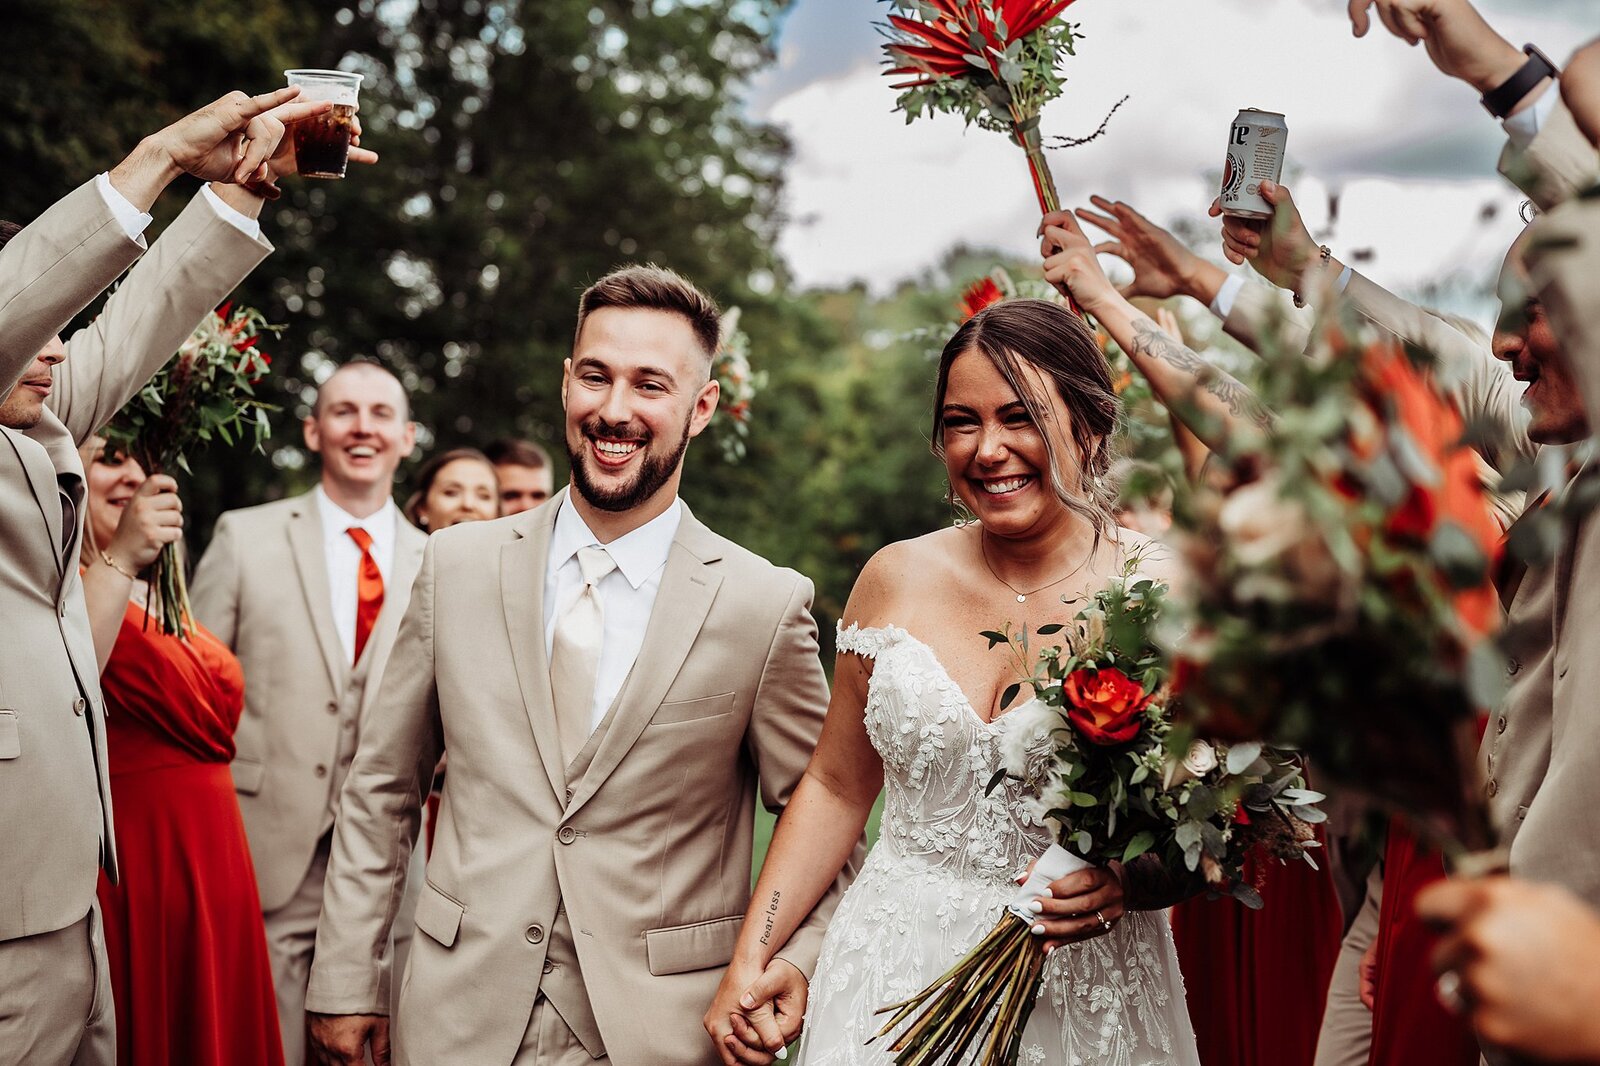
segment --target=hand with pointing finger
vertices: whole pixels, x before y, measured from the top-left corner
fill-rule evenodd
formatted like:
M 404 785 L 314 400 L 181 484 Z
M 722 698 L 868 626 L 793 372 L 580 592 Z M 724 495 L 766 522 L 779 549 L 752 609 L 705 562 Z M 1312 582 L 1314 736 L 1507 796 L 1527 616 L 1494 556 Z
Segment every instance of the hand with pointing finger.
M 147 211 L 161 191 L 181 173 L 220 183 L 266 182 L 271 174 L 268 163 L 279 150 L 287 124 L 321 114 L 332 108 L 330 102 L 298 102 L 299 88 L 292 86 L 252 97 L 236 90 L 144 139 L 128 157 L 109 173 L 111 184 L 139 210 Z

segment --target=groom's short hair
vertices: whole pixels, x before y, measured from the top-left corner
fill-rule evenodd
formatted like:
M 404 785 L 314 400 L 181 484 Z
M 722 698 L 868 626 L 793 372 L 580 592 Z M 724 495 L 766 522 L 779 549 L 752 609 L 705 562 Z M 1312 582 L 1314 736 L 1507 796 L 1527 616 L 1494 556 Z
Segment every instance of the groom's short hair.
M 640 265 L 634 264 L 616 269 L 596 281 L 580 296 L 576 334 L 580 334 L 586 317 L 591 313 L 604 307 L 648 309 L 678 314 L 688 321 L 708 359 L 714 356 L 720 345 L 721 313 L 713 299 L 678 273 L 651 263 Z

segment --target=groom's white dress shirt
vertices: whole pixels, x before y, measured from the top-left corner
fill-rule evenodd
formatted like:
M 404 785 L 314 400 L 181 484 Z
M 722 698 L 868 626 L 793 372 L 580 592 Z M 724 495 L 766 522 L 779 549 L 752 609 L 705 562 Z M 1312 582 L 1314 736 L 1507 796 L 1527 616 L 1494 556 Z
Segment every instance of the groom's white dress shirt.
M 640 652 L 671 547 L 679 527 L 683 510 L 681 500 L 675 499 L 663 514 L 603 546 L 568 499 L 562 498 L 555 520 L 546 567 L 543 624 L 547 660 L 552 650 L 556 620 L 570 608 L 584 587 L 577 553 L 586 546 L 601 545 L 618 565 L 596 585 L 603 613 L 603 631 L 589 730 L 597 728 L 613 703 Z

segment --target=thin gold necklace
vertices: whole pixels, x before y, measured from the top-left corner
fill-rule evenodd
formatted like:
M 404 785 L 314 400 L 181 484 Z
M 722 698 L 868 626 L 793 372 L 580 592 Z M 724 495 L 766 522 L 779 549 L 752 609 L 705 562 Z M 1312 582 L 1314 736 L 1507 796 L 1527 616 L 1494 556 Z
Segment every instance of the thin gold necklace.
M 1017 603 L 1026 603 L 1029 597 L 1057 585 L 1071 577 L 1085 566 L 1094 553 L 1095 545 L 1091 541 L 1090 550 L 1078 564 L 1066 573 L 1046 584 L 1031 590 L 1022 591 L 1000 576 L 988 559 L 986 547 L 986 530 L 980 528 L 980 552 L 986 567 L 994 578 L 1010 590 L 1016 597 Z

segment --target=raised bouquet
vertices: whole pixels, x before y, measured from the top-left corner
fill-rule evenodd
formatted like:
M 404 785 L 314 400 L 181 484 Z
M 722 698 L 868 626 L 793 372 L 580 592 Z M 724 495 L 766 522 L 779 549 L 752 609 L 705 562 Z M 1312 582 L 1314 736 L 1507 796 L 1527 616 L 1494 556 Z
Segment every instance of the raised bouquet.
M 1254 741 L 1214 745 L 1175 723 L 1166 656 L 1157 642 L 1167 587 L 1137 572 L 1135 559 L 1065 625 L 1042 625 L 1034 636 L 1064 638 L 1035 654 L 1028 633 L 987 632 L 992 647 L 1007 645 L 1029 675 L 1001 697 L 1009 705 L 1028 687 L 1033 698 L 1007 715 L 1001 770 L 989 787 L 1008 775 L 1026 783 L 1032 817 L 1050 828 L 1056 841 L 1039 860 L 995 928 L 948 972 L 912 998 L 877 1011 L 891 1015 L 874 1040 L 910 1022 L 890 1046 L 898 1066 L 926 1066 L 971 1061 L 979 1066 L 1012 1066 L 1018 1059 L 1023 1031 L 1036 1000 L 1046 955 L 1028 903 L 1049 893 L 1048 884 L 1074 871 L 1154 854 L 1171 870 L 1187 870 L 1214 890 L 1258 908 L 1262 901 L 1241 876 L 1246 855 L 1258 848 L 1281 859 L 1305 858 L 1314 845 L 1312 824 L 1324 818 L 1294 759 Z
M 1500 539 L 1460 417 L 1438 392 L 1425 354 L 1336 327 L 1325 329 L 1311 357 L 1268 346 L 1261 398 L 1276 414 L 1262 433 L 1249 432 L 1222 451 L 1227 470 L 1221 487 L 1201 487 L 1179 506 L 1175 524 L 1192 577 L 1175 668 L 1185 710 L 1208 734 L 1291 745 L 1305 752 L 1321 776 L 1367 794 L 1456 854 L 1489 844 L 1481 794 L 1473 770 L 1482 714 L 1500 698 L 1504 663 L 1488 638 L 1499 615 L 1490 575 Z
M 1060 202 L 1042 147 L 1039 125 L 1043 106 L 1060 95 L 1066 82 L 1060 68 L 1063 57 L 1071 54 L 1078 36 L 1072 24 L 1059 16 L 1074 0 L 889 0 L 898 13 L 889 15 L 888 75 L 908 79 L 896 83 L 898 106 L 906 112 L 908 121 L 927 113 L 952 112 L 985 129 L 1007 134 L 1024 150 L 1042 214 L 1059 209 Z
M 205 317 L 175 355 L 138 394 L 129 401 L 103 432 L 108 448 L 133 457 L 148 474 L 178 470 L 191 473 L 188 456 L 193 448 L 219 440 L 230 445 L 245 439 L 259 450 L 271 430 L 265 413 L 273 408 L 257 399 L 255 387 L 270 368 L 272 358 L 257 347 L 263 330 L 276 331 L 258 310 L 228 304 Z M 177 542 L 164 547 L 147 573 L 163 633 L 185 637 L 192 620 L 182 560 Z

